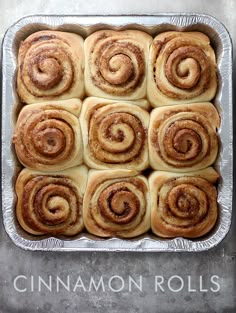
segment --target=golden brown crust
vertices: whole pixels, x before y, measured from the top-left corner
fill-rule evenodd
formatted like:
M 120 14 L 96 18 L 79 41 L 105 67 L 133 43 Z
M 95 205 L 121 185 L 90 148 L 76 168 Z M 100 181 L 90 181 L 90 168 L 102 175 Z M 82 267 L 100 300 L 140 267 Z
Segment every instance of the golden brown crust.
M 76 97 L 81 98 L 84 94 L 84 79 L 83 77 L 84 63 L 83 38 L 78 35 L 64 32 L 47 30 L 34 33 L 24 40 L 21 44 L 19 49 L 18 60 L 17 89 L 21 101 L 27 104 L 51 100 L 67 99 Z
M 94 33 L 85 39 L 85 84 L 87 96 L 96 96 L 105 98 L 120 99 L 140 99 L 146 97 L 146 79 L 147 63 L 149 47 L 152 41 L 152 37 L 146 33 L 136 30 L 115 31 L 111 30 L 102 30 Z
M 25 166 L 32 169 L 43 171 L 56 171 L 61 170 L 78 165 L 82 163 L 82 157 L 83 147 L 80 126 L 78 118 L 81 107 L 81 101 L 77 99 L 72 99 L 68 100 L 54 101 L 25 106 L 20 113 L 16 125 L 13 138 L 16 153 L 21 163 Z
M 122 168 L 142 170 L 148 167 L 148 156 L 147 133 L 149 121 L 149 113 L 132 103 L 120 102 L 92 97 L 86 99 L 83 103 L 83 108 L 80 117 L 80 121 L 82 129 L 84 144 L 84 161 L 89 167 L 97 169 Z
M 114 237 L 131 238 L 142 234 L 150 228 L 150 210 L 148 186 L 146 178 L 138 174 L 138 172 L 130 170 L 111 170 L 101 171 L 91 170 L 89 173 L 88 182 L 84 198 L 83 207 L 83 214 L 85 226 L 88 232 L 97 236 L 104 237 Z
M 157 108 L 151 111 L 149 131 L 149 153 L 151 168 L 158 170 L 164 170 L 182 172 L 192 171 L 208 167 L 214 163 L 218 152 L 218 140 L 216 132 L 220 125 L 220 119 L 216 108 L 210 103 L 195 103 L 190 105 L 186 104 Z
M 171 31 L 162 33 L 156 36 L 150 49 L 148 69 L 147 90 L 148 99 L 154 107 L 159 106 L 182 103 L 202 102 L 209 101 L 215 96 L 217 85 L 217 79 L 215 55 L 208 37 L 202 33 L 198 32 L 181 32 Z
M 212 167 L 202 170 L 185 174 L 165 172 L 153 172 L 149 179 L 149 185 L 151 197 L 151 227 L 153 232 L 160 237 L 178 237 L 195 238 L 203 236 L 211 230 L 214 226 L 218 216 L 217 197 L 217 191 L 213 184 L 216 182 L 219 176 Z
M 74 236 L 83 230 L 82 204 L 83 196 L 87 181 L 87 168 L 84 166 L 80 166 L 62 171 L 51 173 L 45 173 L 34 171 L 27 169 L 23 169 L 18 176 L 16 183 L 17 205 L 16 210 L 17 218 L 22 228 L 31 234 L 36 235 L 41 235 L 45 234 L 50 235 L 61 235 Z

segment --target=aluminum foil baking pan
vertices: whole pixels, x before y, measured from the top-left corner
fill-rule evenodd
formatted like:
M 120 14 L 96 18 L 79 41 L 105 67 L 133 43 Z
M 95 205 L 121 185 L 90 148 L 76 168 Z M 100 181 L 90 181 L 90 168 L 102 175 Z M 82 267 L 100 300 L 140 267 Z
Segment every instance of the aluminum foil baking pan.
M 201 14 L 158 14 L 160 15 L 130 16 L 48 16 L 41 15 L 24 17 L 9 28 L 4 37 L 2 49 L 2 77 L 3 81 L 2 86 L 2 201 L 4 225 L 7 233 L 16 245 L 27 250 L 64 251 L 164 251 L 202 251 L 210 249 L 220 243 L 226 235 L 230 228 L 232 211 L 233 164 L 232 145 L 233 140 L 232 119 L 232 47 L 230 37 L 224 26 L 217 19 Z M 211 232 L 200 239 L 190 240 L 181 238 L 169 239 L 161 239 L 151 234 L 146 234 L 137 238 L 126 240 L 116 238 L 108 239 L 100 239 L 91 235 L 84 233 L 72 238 L 50 238 L 33 236 L 23 231 L 18 224 L 15 215 L 15 197 L 14 186 L 18 165 L 11 142 L 14 124 L 15 109 L 19 103 L 15 90 L 16 61 L 19 43 L 32 33 L 43 29 L 50 29 L 74 32 L 86 37 L 93 32 L 102 29 L 140 29 L 154 36 L 162 31 L 175 30 L 200 31 L 208 35 L 216 54 L 219 73 L 219 86 L 214 102 L 221 117 L 221 126 L 219 133 L 221 147 L 215 166 L 221 177 L 218 187 L 218 200 L 220 211 L 217 224 Z

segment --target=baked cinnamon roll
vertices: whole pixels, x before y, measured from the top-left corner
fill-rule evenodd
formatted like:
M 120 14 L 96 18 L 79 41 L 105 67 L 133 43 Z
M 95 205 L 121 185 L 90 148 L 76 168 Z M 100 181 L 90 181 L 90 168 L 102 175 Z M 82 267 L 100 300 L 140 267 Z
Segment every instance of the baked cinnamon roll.
M 80 117 L 80 121 L 83 135 L 84 145 L 84 161 L 90 168 L 101 169 L 117 168 L 143 170 L 148 167 L 148 150 L 147 133 L 149 122 L 149 113 L 131 102 L 119 102 L 92 97 L 89 97 L 83 103 L 83 108 Z
M 144 176 L 139 175 L 136 171 L 119 169 L 121 170 L 109 170 L 101 171 L 91 170 L 89 173 L 88 182 L 83 203 L 83 213 L 85 226 L 88 232 L 97 236 L 104 237 L 115 237 L 131 238 L 142 234 L 150 228 L 150 213 L 149 196 L 147 180 Z
M 153 172 L 149 179 L 149 183 L 151 199 L 151 227 L 153 232 L 160 237 L 179 237 L 194 238 L 202 236 L 209 232 L 214 226 L 216 222 L 218 214 L 217 197 L 217 192 L 214 185 L 219 177 L 219 176 L 213 168 L 208 168 L 203 170 L 184 174 L 167 172 Z
M 220 125 L 220 119 L 216 108 L 210 103 L 195 103 L 190 105 L 184 104 L 172 106 L 156 108 L 151 112 L 149 132 L 149 153 L 151 168 L 158 170 L 163 170 L 179 172 L 183 172 L 192 171 L 208 167 L 213 164 L 217 156 L 218 150 L 218 140 L 216 132 Z
M 211 46 L 209 38 L 205 34 L 198 32 L 181 32 L 171 31 L 162 33 L 156 36 L 151 46 L 150 51 L 148 70 L 147 91 L 148 99 L 154 107 L 159 106 L 182 103 L 203 102 L 209 101 L 213 99 L 216 93 L 217 85 L 217 75 L 215 55 L 214 51 Z
M 152 41 L 152 37 L 144 32 L 136 30 L 115 31 L 111 30 L 102 30 L 94 33 L 85 39 L 85 86 L 87 95 L 114 99 L 138 99 L 146 97 L 146 76 L 149 47 Z
M 55 101 L 29 105 L 24 107 L 20 113 L 17 121 L 13 137 L 13 141 L 18 159 L 25 166 L 32 169 L 43 171 L 53 171 L 62 170 L 82 163 L 83 146 L 80 126 L 78 118 L 81 107 L 81 101 L 76 99 Z
M 27 232 L 34 235 L 41 235 L 45 234 L 50 235 L 61 235 L 72 236 L 79 233 L 83 230 L 82 203 L 87 180 L 87 169 L 84 165 L 80 167 L 76 167 L 62 171 L 51 173 L 45 173 L 24 169 L 20 173 L 16 182 L 17 206 L 16 208 L 17 218 L 22 228 Z
M 84 80 L 83 76 L 84 62 L 83 39 L 79 35 L 65 32 L 45 30 L 34 33 L 25 39 L 20 45 L 18 57 L 17 91 L 22 102 L 28 104 L 50 100 L 68 99 L 76 97 L 81 98 L 84 94 Z

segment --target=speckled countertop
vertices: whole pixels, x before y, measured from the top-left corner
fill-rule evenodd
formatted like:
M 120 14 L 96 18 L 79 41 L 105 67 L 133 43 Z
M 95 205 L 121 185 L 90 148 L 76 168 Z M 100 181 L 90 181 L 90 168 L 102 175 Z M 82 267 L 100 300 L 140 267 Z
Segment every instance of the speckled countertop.
M 103 313 L 107 312 L 118 313 L 131 313 L 135 312 L 146 313 L 199 313 L 236 313 L 236 217 L 234 213 L 231 230 L 225 240 L 216 248 L 207 252 L 197 253 L 111 253 L 91 252 L 69 253 L 31 252 L 22 250 L 14 245 L 5 233 L 2 221 L 0 223 L 0 313 Z M 99 0 L 95 1 L 71 0 L 0 0 L 0 42 L 8 27 L 22 16 L 41 13 L 48 14 L 135 14 L 169 12 L 193 12 L 209 14 L 219 19 L 229 31 L 236 46 L 236 0 L 230 0 L 187 0 L 167 0 L 163 1 L 151 0 L 142 1 L 134 0 Z M 234 72 L 236 72 L 236 61 L 234 56 Z M 236 86 L 234 81 L 234 90 Z

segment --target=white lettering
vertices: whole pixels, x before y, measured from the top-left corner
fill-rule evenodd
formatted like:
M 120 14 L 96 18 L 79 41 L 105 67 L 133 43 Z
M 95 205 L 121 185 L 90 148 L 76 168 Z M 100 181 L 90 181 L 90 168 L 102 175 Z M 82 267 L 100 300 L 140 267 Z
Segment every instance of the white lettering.
M 27 288 L 21 289 L 17 286 L 17 283 L 19 279 L 23 279 L 27 281 L 27 277 L 23 275 L 20 275 L 15 278 L 13 283 L 14 287 L 15 290 L 22 293 L 27 291 Z
M 71 276 L 67 275 L 67 279 L 66 283 L 59 277 L 57 275 L 56 282 L 56 291 L 59 292 L 60 288 L 59 286 L 62 285 L 66 290 L 70 292 L 70 277 Z
M 158 290 L 157 286 L 158 287 L 159 287 L 162 292 L 165 292 L 164 288 L 161 286 L 164 282 L 164 277 L 162 276 L 155 276 L 155 292 L 159 291 Z
M 132 284 L 136 286 L 141 292 L 142 290 L 142 276 L 139 276 L 139 283 L 134 280 L 130 275 L 129 278 L 129 292 L 133 291 L 132 290 Z
M 119 292 L 124 289 L 124 283 L 125 285 L 123 278 L 119 276 L 115 275 L 116 276 L 113 276 L 109 279 L 108 284 L 109 288 L 114 292 Z M 119 280 L 121 283 L 121 287 L 117 289 L 113 288 L 112 285 L 113 280 Z
M 188 276 L 188 292 L 195 292 L 198 290 L 191 288 L 191 283 L 192 281 L 191 276 Z
M 203 278 L 201 275 L 199 278 L 200 290 L 200 292 L 208 292 L 208 289 L 203 289 Z
M 211 278 L 211 283 L 215 285 L 216 285 L 216 289 L 215 289 L 212 287 L 210 288 L 212 292 L 219 292 L 220 290 L 220 284 L 216 281 L 214 280 L 219 280 L 219 276 L 215 275 L 214 274 Z
M 175 275 L 171 277 L 170 277 L 168 281 L 168 286 L 169 290 L 171 290 L 173 292 L 178 292 L 182 290 L 184 286 L 184 282 L 182 278 L 180 277 L 181 276 Z M 180 281 L 180 286 L 179 288 L 175 289 L 171 286 L 171 282 L 175 279 L 176 279 Z
M 82 280 L 80 276 L 78 276 L 78 278 L 74 287 L 73 292 L 75 292 L 77 288 L 82 288 L 84 292 L 85 290 L 86 292 L 86 289 Z
M 38 278 L 38 291 L 41 292 L 42 286 L 45 286 L 51 293 L 52 291 L 52 277 L 53 276 L 49 275 L 49 280 L 48 284 L 40 275 Z
M 96 284 L 95 279 L 94 281 L 93 275 L 90 279 L 89 291 L 91 291 L 92 287 L 97 291 L 99 290 L 100 286 L 101 286 L 103 292 L 105 292 L 104 282 L 103 281 L 103 277 L 101 276 L 97 285 Z
M 34 292 L 34 277 L 35 276 L 31 275 L 30 280 L 30 284 L 31 290 L 29 291 Z

